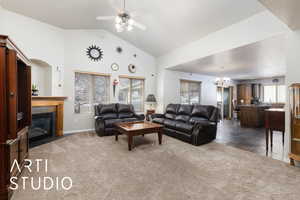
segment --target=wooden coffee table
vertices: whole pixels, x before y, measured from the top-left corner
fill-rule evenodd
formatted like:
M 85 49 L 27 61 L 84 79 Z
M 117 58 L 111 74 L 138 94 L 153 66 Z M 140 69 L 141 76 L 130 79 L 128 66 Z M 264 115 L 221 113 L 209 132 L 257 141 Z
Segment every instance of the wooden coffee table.
M 128 150 L 131 151 L 132 147 L 133 140 L 133 136 L 146 135 L 144 134 L 157 133 L 158 135 L 159 143 L 161 146 L 162 140 L 163 131 L 163 127 L 162 125 L 150 122 L 143 121 L 141 122 L 124 122 L 115 124 L 116 127 L 118 131 L 116 131 L 115 136 L 115 140 L 118 141 L 118 135 L 120 134 L 118 133 L 127 135 L 128 139 Z

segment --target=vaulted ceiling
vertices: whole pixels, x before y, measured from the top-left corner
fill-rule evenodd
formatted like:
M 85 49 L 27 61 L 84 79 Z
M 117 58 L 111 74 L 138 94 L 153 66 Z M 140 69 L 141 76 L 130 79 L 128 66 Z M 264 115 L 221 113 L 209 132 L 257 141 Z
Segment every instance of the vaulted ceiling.
M 283 34 L 268 39 L 233 49 L 216 54 L 191 62 L 183 64 L 170 68 L 172 70 L 204 74 L 208 75 L 225 77 L 229 77 L 233 79 L 246 79 L 263 78 L 279 76 L 284 76 L 286 72 L 286 65 L 285 61 L 287 48 L 286 43 L 287 36 Z
M 300 5 L 300 1 L 298 0 L 258 0 L 266 7 L 275 15 L 279 18 L 291 28 L 291 29 L 296 30 L 300 28 L 300 11 L 299 13 Z
M 11 11 L 66 29 L 105 29 L 132 43 L 136 46 L 155 56 L 160 56 L 174 49 L 182 46 L 206 36 L 211 33 L 236 23 L 262 11 L 266 9 L 256 0 L 127 0 L 126 3 L 127 10 L 131 11 L 135 11 L 139 14 L 135 19 L 147 26 L 147 31 L 142 31 L 135 28 L 132 32 L 122 33 L 116 33 L 113 21 L 96 21 L 95 18 L 100 15 L 115 15 L 117 11 L 112 7 L 121 7 L 123 0 L 61 0 L 57 1 L 49 0 L 2 0 L 1 3 L 3 7 Z

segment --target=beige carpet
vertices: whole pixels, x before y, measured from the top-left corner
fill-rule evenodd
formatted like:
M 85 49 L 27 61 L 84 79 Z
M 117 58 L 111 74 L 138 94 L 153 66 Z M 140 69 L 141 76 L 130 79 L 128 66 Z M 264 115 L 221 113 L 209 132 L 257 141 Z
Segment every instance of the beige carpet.
M 30 151 L 30 159 L 38 158 L 49 159 L 48 176 L 57 177 L 70 176 L 73 180 L 73 188 L 68 191 L 34 191 L 30 189 L 16 191 L 13 197 L 14 200 L 57 200 L 61 199 L 70 200 L 174 200 L 200 199 L 207 200 L 250 200 L 254 199 L 263 200 L 300 200 L 300 169 L 292 167 L 285 163 L 217 143 L 211 143 L 207 145 L 196 147 L 166 136 L 163 137 L 163 145 L 159 146 L 157 140 L 157 135 L 148 135 L 144 138 L 140 136 L 135 138 L 135 147 L 130 153 L 127 149 L 126 136 L 119 136 L 119 142 L 115 142 L 114 137 L 99 137 L 92 133 L 84 133 L 68 136 L 54 142 L 37 147 Z M 25 172 L 22 176 L 45 176 L 44 172 L 35 172 L 31 173 Z

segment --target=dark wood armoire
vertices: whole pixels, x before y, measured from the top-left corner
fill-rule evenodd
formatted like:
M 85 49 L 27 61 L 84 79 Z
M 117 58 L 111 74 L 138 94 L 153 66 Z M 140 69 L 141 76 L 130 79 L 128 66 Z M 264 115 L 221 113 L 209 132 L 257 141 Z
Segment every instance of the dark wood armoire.
M 12 164 L 16 159 L 22 169 L 25 163 L 24 159 L 28 158 L 28 130 L 31 123 L 31 67 L 29 66 L 30 62 L 15 44 L 6 36 L 0 35 L 0 200 L 5 200 L 10 199 L 13 191 L 9 190 L 10 184 L 10 177 L 14 176 L 16 177 L 20 175 L 19 170 L 15 169 L 10 172 Z

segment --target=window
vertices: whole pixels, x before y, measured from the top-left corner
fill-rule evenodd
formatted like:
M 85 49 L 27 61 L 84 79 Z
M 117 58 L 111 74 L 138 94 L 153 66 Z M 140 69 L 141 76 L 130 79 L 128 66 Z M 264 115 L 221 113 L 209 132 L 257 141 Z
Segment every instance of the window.
M 200 102 L 201 86 L 201 82 L 185 80 L 181 80 L 180 83 L 180 93 L 181 103 L 184 104 L 199 104 Z
M 97 104 L 102 103 L 104 104 L 109 102 L 109 97 L 110 93 L 109 88 L 110 84 L 110 77 L 109 75 L 93 73 L 83 72 L 75 72 L 75 102 L 74 109 L 75 113 L 88 113 L 93 112 L 93 105 Z
M 139 78 L 121 77 L 120 75 L 119 82 L 119 102 L 122 103 L 127 104 L 131 104 L 133 105 L 136 112 L 144 112 L 144 80 L 143 78 Z
M 286 99 L 286 89 L 285 85 L 267 85 L 263 87 L 264 95 L 264 102 L 269 103 L 285 103 Z

